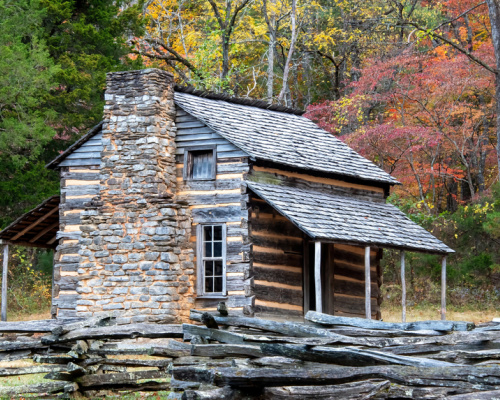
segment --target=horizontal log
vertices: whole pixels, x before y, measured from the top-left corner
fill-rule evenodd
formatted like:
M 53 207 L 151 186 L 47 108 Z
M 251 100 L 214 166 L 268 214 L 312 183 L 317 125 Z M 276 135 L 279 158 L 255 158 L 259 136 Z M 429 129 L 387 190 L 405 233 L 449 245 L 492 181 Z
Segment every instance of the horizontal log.
M 43 383 L 31 385 L 26 385 L 6 387 L 7 386 L 0 386 L 0 396 L 13 396 L 23 394 L 30 394 L 51 393 L 55 393 L 59 392 L 66 391 L 65 388 L 69 387 L 73 389 L 75 385 L 69 384 L 66 382 L 46 382 L 48 383 Z
M 208 357 L 190 356 L 180 357 L 173 360 L 172 364 L 177 367 L 192 366 L 197 366 L 202 365 L 207 368 L 220 367 L 230 367 L 234 366 L 234 358 L 224 358 L 215 360 Z
M 259 346 L 246 345 L 236 344 L 209 344 L 205 345 L 201 344 L 192 346 L 191 355 L 196 356 L 217 358 L 230 357 L 251 357 L 256 358 L 264 356 Z
M 80 361 L 82 362 L 75 361 L 73 362 L 78 362 L 79 366 L 86 367 L 94 365 L 112 365 L 116 366 L 137 367 L 149 367 L 166 368 L 173 360 L 168 358 L 157 360 L 151 360 L 129 359 L 114 359 L 104 358 L 98 357 L 100 358 L 91 358 Z
M 6 351 L 27 350 L 29 349 L 34 350 L 40 350 L 48 348 L 42 344 L 41 340 L 30 340 L 28 341 L 0 341 L 0 351 Z
M 19 368 L 0 368 L 0 376 L 15 376 L 20 375 L 35 374 L 53 372 L 57 372 L 61 371 L 66 370 L 66 366 L 52 365 L 36 365 L 38 366 Z
M 254 286 L 254 292 L 256 299 L 260 300 L 267 301 L 284 304 L 288 304 L 298 306 L 302 306 L 303 302 L 303 297 L 302 287 L 300 287 L 296 290 L 287 288 L 283 288 L 274 286 L 262 285 L 256 283 Z
M 0 352 L 0 361 L 3 362 L 13 361 L 25 359 L 29 359 L 30 358 L 32 354 L 32 350 L 30 349 L 26 349 L 28 350 L 20 350 L 14 351 Z
M 229 399 L 242 398 L 239 396 L 237 396 L 236 391 L 229 387 L 223 387 L 225 388 L 220 388 L 205 390 L 185 390 L 182 399 L 185 400 L 212 400 Z
M 492 349 L 471 351 L 469 350 L 457 350 L 455 345 L 455 349 L 452 351 L 443 351 L 437 354 L 432 354 L 427 356 L 427 357 L 446 361 L 456 363 L 473 364 L 487 360 L 497 360 L 500 364 L 500 349 Z
M 117 319 L 111 316 L 106 317 L 95 317 L 89 318 L 84 320 L 66 324 L 60 325 L 51 330 L 51 333 L 55 335 L 60 335 L 65 334 L 71 331 L 86 328 L 91 328 L 107 326 L 114 325 Z
M 348 383 L 336 385 L 312 386 L 296 386 L 278 387 L 264 388 L 263 400 L 271 399 L 280 400 L 303 400 L 332 399 L 368 399 L 390 387 L 390 382 L 386 380 L 382 381 L 370 380 L 352 383 Z
M 490 400 L 499 399 L 500 397 L 500 390 L 491 390 L 493 391 L 476 392 L 451 396 L 447 397 L 447 399 L 452 400 Z
M 392 338 L 396 337 L 421 336 L 426 336 L 431 337 L 443 335 L 447 334 L 446 332 L 431 330 L 408 331 L 400 330 L 377 330 L 367 329 L 352 327 L 344 327 L 340 326 L 340 327 L 331 328 L 330 331 L 343 335 L 359 337 L 383 337 Z
M 338 340 L 339 343 L 343 343 L 360 344 L 365 342 L 361 340 L 347 337 L 342 335 L 338 335 L 325 329 L 318 328 L 298 323 L 288 322 L 280 322 L 256 318 L 242 317 L 226 317 L 214 316 L 217 323 L 221 325 L 237 326 L 249 328 L 259 329 L 272 332 L 280 333 L 288 336 L 305 337 L 325 337 Z M 201 321 L 201 313 L 196 310 L 191 310 L 190 319 L 198 321 Z
M 82 319 L 59 320 L 50 319 L 48 320 L 25 321 L 7 322 L 0 322 L 0 333 L 28 333 L 47 332 L 51 332 L 55 328 L 62 325 L 80 320 Z
M 74 362 L 75 358 L 66 355 L 64 356 L 52 356 L 40 355 L 38 354 L 33 356 L 33 361 L 37 363 L 50 364 L 62 364 L 66 365 L 70 362 Z
M 300 359 L 305 361 L 309 361 L 357 367 L 362 366 L 385 365 L 400 365 L 420 367 L 442 367 L 455 365 L 450 363 L 431 359 L 395 355 L 377 351 L 352 348 L 331 348 L 323 346 L 318 346 L 314 347 L 283 344 L 261 344 L 261 349 L 264 354 L 269 355 L 275 355 Z
M 116 387 L 121 388 L 128 384 L 138 383 L 136 381 L 147 379 L 163 379 L 168 378 L 165 372 L 156 370 L 148 370 L 146 371 L 139 371 L 122 373 L 108 374 L 102 374 L 86 375 L 76 379 L 76 381 L 81 389 L 91 389 L 114 388 Z
M 90 328 L 77 329 L 59 337 L 53 336 L 46 336 L 42 338 L 42 343 L 47 344 L 60 343 L 82 339 L 86 340 L 93 339 L 117 339 L 142 337 L 149 338 L 182 338 L 182 329 L 181 325 L 141 324 L 129 324 L 131 325 L 109 326 Z
M 368 329 L 411 330 L 409 331 L 424 330 L 432 330 L 448 332 L 457 331 L 469 331 L 474 329 L 474 324 L 470 322 L 448 321 L 422 321 L 403 323 L 391 323 L 380 321 L 357 318 L 341 317 L 309 311 L 304 318 L 318 324 L 332 326 L 338 325 L 351 326 Z
M 427 386 L 431 387 L 454 386 L 458 389 L 469 388 L 473 385 L 478 390 L 496 390 L 500 388 L 500 367 L 476 367 L 462 366 L 421 368 L 402 366 L 341 367 L 337 366 L 326 366 L 322 368 L 294 368 L 277 370 L 270 368 L 219 368 L 216 372 L 210 371 L 211 375 L 199 369 L 191 368 L 192 372 L 185 368 L 182 374 L 186 379 L 194 375 L 211 379 L 218 386 L 249 387 L 264 386 L 319 385 L 344 383 L 368 379 L 381 379 L 404 385 Z

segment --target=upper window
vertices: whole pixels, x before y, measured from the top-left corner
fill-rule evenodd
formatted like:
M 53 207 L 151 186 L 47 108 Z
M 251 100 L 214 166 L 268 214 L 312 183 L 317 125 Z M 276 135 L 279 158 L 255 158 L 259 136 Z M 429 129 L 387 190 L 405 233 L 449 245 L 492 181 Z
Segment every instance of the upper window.
M 184 180 L 214 180 L 216 173 L 216 151 L 215 147 L 208 148 L 189 148 L 185 149 Z
M 198 230 L 198 249 L 197 253 L 198 267 L 198 292 L 202 295 L 225 295 L 226 291 L 226 269 L 225 265 L 226 241 L 226 225 L 199 225 Z

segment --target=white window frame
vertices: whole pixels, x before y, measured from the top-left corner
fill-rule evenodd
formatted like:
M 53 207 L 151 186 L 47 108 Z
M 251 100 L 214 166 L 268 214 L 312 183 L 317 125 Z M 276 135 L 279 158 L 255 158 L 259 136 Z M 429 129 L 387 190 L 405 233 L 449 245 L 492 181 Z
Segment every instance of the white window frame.
M 225 223 L 205 223 L 197 225 L 197 250 L 196 254 L 197 262 L 197 292 L 198 296 L 209 297 L 222 297 L 227 295 L 226 283 L 227 279 L 226 268 L 227 238 L 227 229 Z M 222 226 L 222 257 L 204 257 L 204 227 L 209 226 Z M 214 261 L 216 260 L 222 260 L 222 273 L 223 283 L 222 292 L 205 292 L 205 266 L 204 261 Z

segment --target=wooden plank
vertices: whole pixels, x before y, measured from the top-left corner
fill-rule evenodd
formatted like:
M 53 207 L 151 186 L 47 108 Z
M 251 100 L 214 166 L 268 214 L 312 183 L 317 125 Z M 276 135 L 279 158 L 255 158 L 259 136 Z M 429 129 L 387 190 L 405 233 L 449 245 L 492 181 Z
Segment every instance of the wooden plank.
M 109 374 L 100 374 L 86 375 L 75 380 L 82 389 L 103 389 L 118 388 L 122 389 L 139 385 L 138 387 L 143 389 L 149 386 L 154 387 L 154 390 L 166 389 L 170 388 L 170 384 L 166 382 L 145 382 L 142 384 L 136 381 L 143 380 L 150 380 L 165 379 L 167 377 L 164 371 L 152 370 L 147 371 L 140 371 Z
M 225 317 L 213 316 L 218 324 L 223 325 L 237 326 L 257 329 L 284 334 L 289 336 L 304 337 L 316 337 L 314 336 L 332 338 L 345 341 L 343 343 L 352 343 L 353 338 L 348 338 L 344 336 L 335 334 L 325 329 L 317 328 L 312 326 L 290 322 L 279 322 L 257 318 L 243 317 Z M 202 313 L 196 310 L 191 310 L 190 319 L 200 321 Z
M 282 170 L 258 166 L 256 165 L 252 167 L 254 171 L 262 172 L 266 172 L 270 174 L 274 174 L 283 176 L 291 178 L 295 178 L 324 184 L 333 186 L 346 187 L 364 190 L 364 191 L 384 193 L 382 188 L 371 186 L 367 186 L 359 184 L 345 182 L 329 178 L 318 177 L 301 173 L 295 172 L 284 171 Z
M 264 388 L 264 399 L 283 400 L 304 400 L 337 399 L 354 399 L 359 400 L 372 398 L 374 395 L 387 390 L 391 385 L 390 381 L 386 380 L 382 381 L 378 380 L 368 380 L 364 381 L 334 385 L 304 386 L 268 387 Z
M 58 372 L 66 370 L 66 366 L 52 365 L 37 365 L 37 366 L 21 368 L 0 368 L 0 377 L 8 376 L 12 376 L 34 374 L 43 373 Z M 72 360 L 67 360 L 70 361 Z
M 181 325 L 139 324 L 140 323 L 120 326 L 108 326 L 92 328 L 83 328 L 72 331 L 62 336 L 58 337 L 54 335 L 50 336 L 46 336 L 42 338 L 42 343 L 47 344 L 60 343 L 77 340 L 100 339 L 116 339 L 142 337 L 153 338 L 177 338 L 182 337 L 182 330 Z
M 55 393 L 64 391 L 66 387 L 71 387 L 75 384 L 69 384 L 66 382 L 46 382 L 48 383 L 43 383 L 31 385 L 26 385 L 7 387 L 9 386 L 0 387 L 0 396 L 13 396 L 22 394 L 43 393 Z
M 2 322 L 0 324 L 0 333 L 28 333 L 51 332 L 55 328 L 59 326 L 63 325 L 67 323 L 74 323 L 80 319 L 72 319 L 68 320 L 60 319 L 49 319 L 47 320 L 24 321 Z
M 30 241 L 30 243 L 34 243 L 35 242 L 43 236 L 55 228 L 59 227 L 59 221 L 58 221 L 53 224 L 49 226 L 40 232 L 33 238 Z
M 402 322 L 405 323 L 406 321 L 406 290 L 405 269 L 405 251 L 401 251 L 401 277 L 402 297 Z
M 368 245 L 365 249 L 365 315 L 366 319 L 371 319 L 371 285 L 370 262 L 370 248 Z
M 357 367 L 379 365 L 401 365 L 419 367 L 423 368 L 453 366 L 454 364 L 442 361 L 416 357 L 396 355 L 380 351 L 351 348 L 334 348 L 322 346 L 317 346 L 313 347 L 287 344 L 263 343 L 261 346 L 262 353 L 266 355 L 275 355 L 299 359 L 306 361 L 318 362 Z
M 79 158 L 81 159 L 77 159 L 69 158 L 69 156 L 59 164 L 60 167 L 69 166 L 69 167 L 84 166 L 99 166 L 101 162 L 100 158 L 85 159 Z
M 317 241 L 315 244 L 314 268 L 315 288 L 315 293 L 316 311 L 322 313 L 322 299 L 321 266 L 321 242 Z
M 303 306 L 302 291 L 301 287 L 296 290 L 267 285 L 261 285 L 255 282 L 254 287 L 254 292 L 256 299 L 265 301 L 269 301 L 278 303 L 289 304 L 297 306 Z
M 259 346 L 255 345 L 233 344 L 209 344 L 203 345 L 192 345 L 191 356 L 197 356 L 218 358 L 227 357 L 250 357 L 255 358 L 262 357 L 263 354 Z
M 453 321 L 421 321 L 402 323 L 392 323 L 380 321 L 370 321 L 360 318 L 353 318 L 334 316 L 318 313 L 310 310 L 305 317 L 306 320 L 320 324 L 329 326 L 334 325 L 352 326 L 367 329 L 378 329 L 401 330 L 408 330 L 412 331 L 425 330 L 433 330 L 442 332 L 463 331 L 469 331 L 474 329 L 475 325 L 469 322 Z
M 441 280 L 441 320 L 446 320 L 446 257 L 445 255 L 442 259 Z
M 8 268 L 9 246 L 7 244 L 3 246 L 3 256 L 2 279 L 2 288 L 1 309 L 1 321 L 7 321 L 7 290 Z
M 16 240 L 22 236 L 30 230 L 39 224 L 44 221 L 53 214 L 59 210 L 59 207 L 56 207 L 46 213 L 34 222 L 29 225 L 24 229 L 13 237 L 10 241 L 14 241 Z

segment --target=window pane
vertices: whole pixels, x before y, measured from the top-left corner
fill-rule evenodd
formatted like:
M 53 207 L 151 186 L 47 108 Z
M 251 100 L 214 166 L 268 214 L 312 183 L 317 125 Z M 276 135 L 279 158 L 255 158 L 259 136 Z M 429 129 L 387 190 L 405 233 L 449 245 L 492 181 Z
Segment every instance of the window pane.
M 218 225 L 220 226 L 214 226 L 214 240 L 222 240 L 222 226 Z
M 216 261 L 214 262 L 215 266 L 214 271 L 214 275 L 218 276 L 222 276 L 223 268 L 222 261 Z
M 205 275 L 208 276 L 213 276 L 214 274 L 214 268 L 213 261 L 205 261 Z
M 207 277 L 205 279 L 205 290 L 208 294 L 210 292 L 214 292 L 213 283 L 213 279 L 215 278 Z
M 211 241 L 213 239 L 212 232 L 213 226 L 205 226 L 204 229 L 205 235 L 204 240 L 207 241 Z
M 212 179 L 213 154 L 213 150 L 203 150 L 199 151 L 191 151 L 192 161 L 192 173 L 191 175 L 192 179 Z
M 221 277 L 217 277 L 215 278 L 214 279 L 214 292 L 222 292 L 223 288 L 223 278 Z
M 222 242 L 214 242 L 214 257 L 222 257 Z
M 212 242 L 206 242 L 204 243 L 205 249 L 205 257 L 212 257 Z

